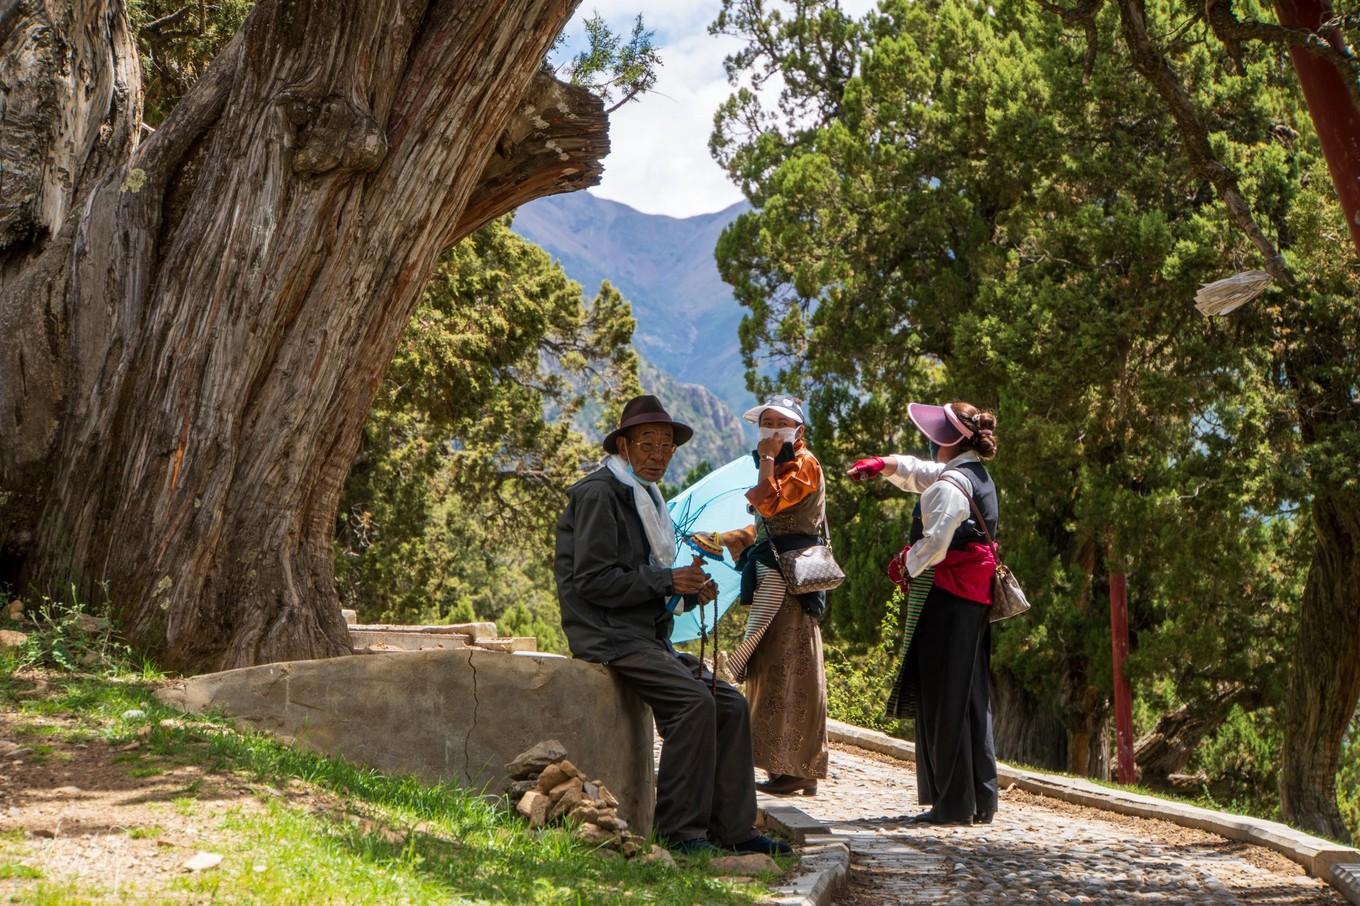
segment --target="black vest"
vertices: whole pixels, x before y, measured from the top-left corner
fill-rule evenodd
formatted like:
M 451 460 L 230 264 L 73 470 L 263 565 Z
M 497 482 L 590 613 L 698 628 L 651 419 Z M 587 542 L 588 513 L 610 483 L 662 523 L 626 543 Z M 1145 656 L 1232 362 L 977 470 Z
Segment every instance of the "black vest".
M 993 538 L 997 536 L 999 514 L 996 488 L 990 476 L 980 462 L 966 462 L 952 468 L 950 472 L 963 472 L 972 483 L 973 497 L 982 513 Z M 949 545 L 949 549 L 962 549 L 973 543 L 986 543 L 986 537 L 978 524 L 970 506 L 969 517 L 957 527 Z M 918 499 L 912 515 L 910 541 L 913 545 L 924 536 L 921 506 Z M 965 492 L 969 482 L 965 482 Z

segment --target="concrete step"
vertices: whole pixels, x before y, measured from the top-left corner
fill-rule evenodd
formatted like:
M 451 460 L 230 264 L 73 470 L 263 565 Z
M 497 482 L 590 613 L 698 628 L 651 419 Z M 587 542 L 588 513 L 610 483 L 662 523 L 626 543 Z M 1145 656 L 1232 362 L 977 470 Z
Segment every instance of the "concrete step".
M 511 653 L 522 652 L 537 652 L 536 637 L 510 637 L 508 638 L 478 638 L 473 641 L 474 646 L 486 649 Z
M 468 636 L 475 640 L 498 637 L 499 633 L 495 623 L 488 621 L 457 624 L 452 624 L 446 628 Z
M 471 639 L 496 638 L 498 634 L 495 624 L 491 622 L 477 622 L 461 624 L 433 624 L 427 625 L 405 624 L 350 624 L 351 631 L 389 632 L 396 633 L 446 634 L 460 635 Z
M 606 668 L 580 660 L 514 656 L 460 649 L 338 657 L 270 664 L 171 681 L 157 689 L 163 700 L 193 712 L 219 709 L 247 725 L 274 733 L 306 749 L 344 757 L 393 774 L 416 774 L 429 782 L 447 782 L 497 795 L 511 782 L 502 767 L 547 737 L 560 741 L 572 758 L 606 783 L 622 804 L 621 814 L 639 834 L 650 832 L 655 780 L 652 758 L 653 721 L 649 709 L 612 677 Z
M 351 642 L 355 649 L 381 650 L 448 650 L 466 648 L 468 640 L 465 635 L 445 633 L 424 633 L 400 631 L 383 631 L 350 627 Z
M 775 798 L 757 795 L 766 800 L 758 809 L 757 824 L 775 832 L 789 840 L 802 843 L 811 835 L 824 835 L 830 833 L 830 827 L 826 822 L 813 818 L 797 807 L 770 800 Z

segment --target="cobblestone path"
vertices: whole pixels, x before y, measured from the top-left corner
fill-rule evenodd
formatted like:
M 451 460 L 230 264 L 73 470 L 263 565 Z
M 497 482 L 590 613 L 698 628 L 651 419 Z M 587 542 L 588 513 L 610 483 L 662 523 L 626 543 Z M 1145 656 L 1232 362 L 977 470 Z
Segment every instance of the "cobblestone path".
M 859 906 L 871 904 L 1112 904 L 1135 903 L 1238 904 L 1344 904 L 1344 900 L 1324 882 L 1308 877 L 1296 864 L 1273 852 L 1164 822 L 1124 817 L 1010 790 L 1003 792 L 1000 808 L 992 825 L 972 827 L 914 827 L 901 824 L 901 817 L 924 810 L 916 804 L 914 765 L 859 750 L 833 746 L 830 777 L 821 783 L 816 797 L 761 797 L 763 802 L 791 804 L 831 826 L 833 833 L 849 842 L 852 853 L 851 889 L 839 902 Z

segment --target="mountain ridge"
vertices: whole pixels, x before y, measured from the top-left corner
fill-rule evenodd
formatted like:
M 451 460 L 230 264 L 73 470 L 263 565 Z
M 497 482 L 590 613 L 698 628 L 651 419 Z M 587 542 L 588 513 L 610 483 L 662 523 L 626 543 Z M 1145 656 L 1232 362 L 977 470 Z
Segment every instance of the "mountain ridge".
M 712 251 L 723 228 L 751 206 L 743 200 L 717 212 L 683 218 L 643 213 L 622 203 L 579 192 L 541 198 L 518 209 L 511 226 L 515 232 L 550 252 L 568 275 L 591 293 L 606 279 L 631 303 L 637 324 L 633 341 L 641 356 L 681 383 L 708 388 L 734 413 L 750 405 L 737 332 L 744 313 L 718 272 Z

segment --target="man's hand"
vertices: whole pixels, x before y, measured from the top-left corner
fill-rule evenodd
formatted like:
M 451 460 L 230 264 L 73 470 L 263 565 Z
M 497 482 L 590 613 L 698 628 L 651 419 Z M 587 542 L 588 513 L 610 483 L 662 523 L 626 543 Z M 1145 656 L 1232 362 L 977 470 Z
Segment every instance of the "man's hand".
M 711 576 L 701 568 L 702 558 L 695 557 L 695 565 L 671 570 L 672 589 L 675 593 L 684 594 L 702 594 L 705 587 L 712 589 Z
M 854 481 L 862 481 L 877 477 L 885 470 L 886 462 L 882 457 L 872 456 L 857 461 L 846 473 L 847 477 Z
M 697 594 L 700 604 L 707 604 L 715 600 L 717 593 L 717 586 L 716 582 L 710 579 L 700 590 Z
M 695 596 L 699 604 L 706 604 L 714 600 L 717 594 L 717 586 L 710 575 L 702 570 L 703 557 L 695 556 L 691 566 L 671 570 L 673 592 L 688 596 Z

